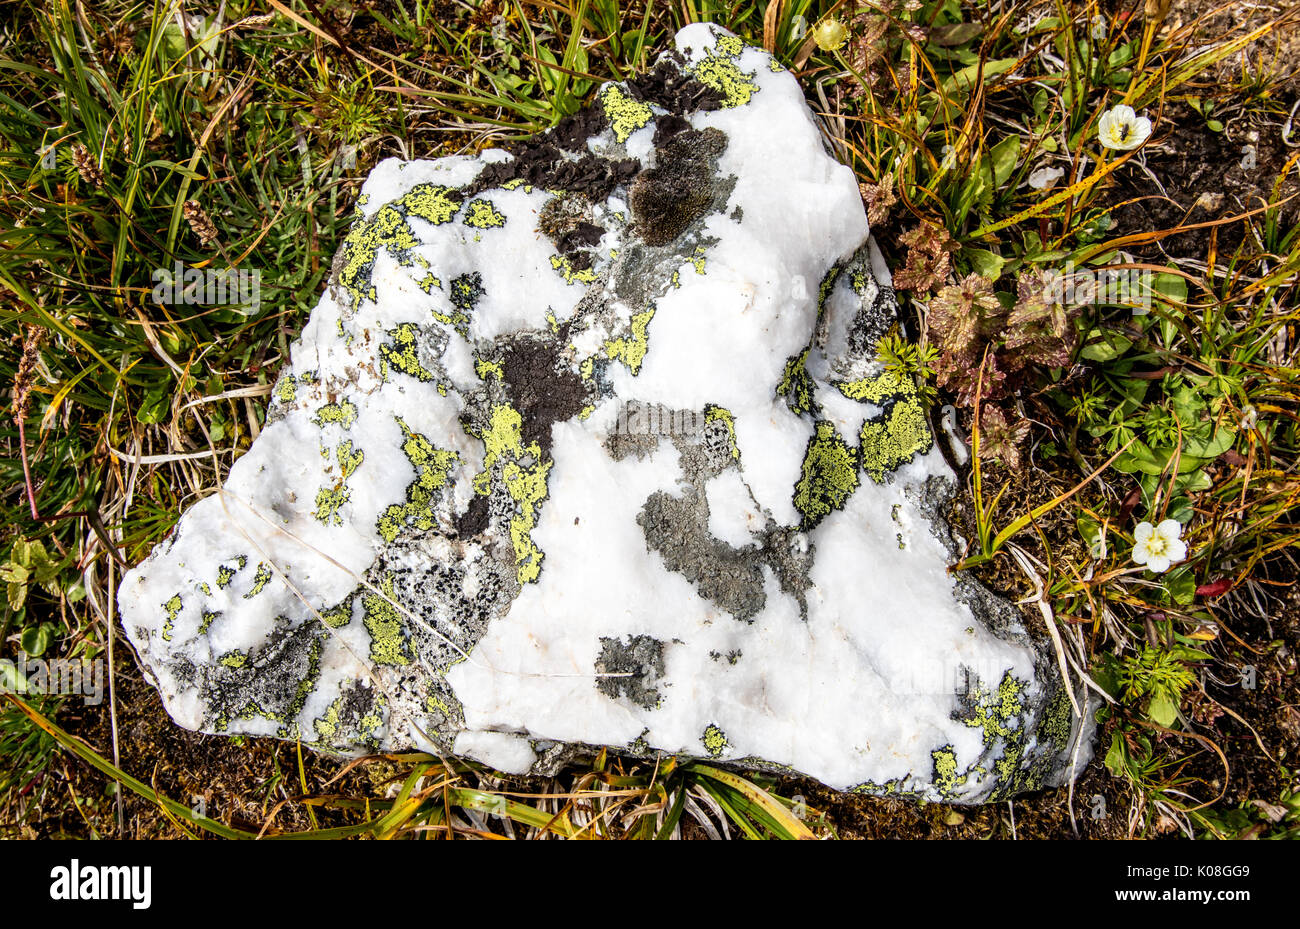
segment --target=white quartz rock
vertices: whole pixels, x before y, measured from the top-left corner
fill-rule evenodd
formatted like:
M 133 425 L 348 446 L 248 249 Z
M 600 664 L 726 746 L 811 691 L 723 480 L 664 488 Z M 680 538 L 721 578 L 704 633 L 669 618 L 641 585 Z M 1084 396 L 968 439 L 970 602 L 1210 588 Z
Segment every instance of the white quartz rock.
M 805 774 L 836 788 L 975 803 L 1063 781 L 1089 751 L 1049 649 L 1024 629 L 1018 609 L 947 571 L 956 549 L 940 513 L 954 486 L 913 386 L 877 360 L 876 342 L 898 324 L 888 277 L 870 240 L 854 173 L 828 155 L 796 81 L 765 53 L 710 25 L 692 25 L 648 74 L 601 88 L 594 106 L 509 153 L 380 164 L 368 178 L 329 283 L 277 383 L 266 427 L 219 492 L 189 508 L 172 536 L 124 580 L 118 597 L 126 632 L 176 722 L 205 732 L 273 735 L 344 753 L 413 749 L 464 754 L 511 772 L 539 771 L 598 745 L 640 756 L 669 753 Z

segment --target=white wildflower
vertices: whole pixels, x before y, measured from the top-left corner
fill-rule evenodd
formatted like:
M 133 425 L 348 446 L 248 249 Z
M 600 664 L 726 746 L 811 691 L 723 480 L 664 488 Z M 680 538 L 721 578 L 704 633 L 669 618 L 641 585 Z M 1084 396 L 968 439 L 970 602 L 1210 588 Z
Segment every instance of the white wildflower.
M 1154 526 L 1148 522 L 1140 522 L 1134 532 L 1134 543 L 1132 558 L 1135 563 L 1145 566 L 1154 573 L 1163 573 L 1173 564 L 1184 560 L 1187 555 L 1186 543 L 1180 539 L 1181 526 L 1175 519 L 1166 519 Z
M 1058 167 L 1040 167 L 1031 173 L 1028 178 L 1028 185 L 1035 190 L 1044 190 L 1052 188 L 1060 178 L 1064 176 L 1064 170 Z
M 1258 410 L 1251 404 L 1247 404 L 1242 410 L 1242 414 L 1240 424 L 1240 428 L 1244 431 L 1250 431 L 1256 428 L 1258 420 Z
M 1132 107 L 1121 104 L 1109 109 L 1101 116 L 1098 126 L 1098 137 L 1103 146 L 1114 150 L 1125 151 L 1133 150 L 1145 142 L 1152 133 L 1152 124 L 1147 117 L 1138 117 Z
M 1108 27 L 1105 19 L 1101 15 L 1097 15 L 1091 18 L 1090 29 L 1090 35 L 1093 40 L 1099 42 L 1106 39 L 1108 32 Z

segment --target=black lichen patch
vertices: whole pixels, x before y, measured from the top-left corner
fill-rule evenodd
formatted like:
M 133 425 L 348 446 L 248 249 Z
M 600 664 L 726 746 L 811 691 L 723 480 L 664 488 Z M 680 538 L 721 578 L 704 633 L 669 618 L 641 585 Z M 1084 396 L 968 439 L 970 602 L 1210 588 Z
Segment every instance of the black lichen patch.
M 685 59 L 678 53 L 674 52 L 660 58 L 650 70 L 643 74 L 630 78 L 625 85 L 630 96 L 639 101 L 654 104 L 677 116 L 683 116 L 698 110 L 706 111 L 720 109 L 725 101 L 722 93 L 698 80 L 694 74 L 685 68 Z
M 562 191 L 583 196 L 594 203 L 603 202 L 618 186 L 627 184 L 641 169 L 640 161 L 631 158 L 609 159 L 587 152 L 576 158 L 567 157 L 563 150 L 543 136 L 523 143 L 514 149 L 515 159 L 486 165 L 466 191 L 470 195 L 515 181 L 541 188 Z
M 657 686 L 665 671 L 663 656 L 665 647 L 662 641 L 648 635 L 632 635 L 623 640 L 617 638 L 601 637 L 601 652 L 595 664 L 595 670 L 598 676 L 595 681 L 598 691 L 612 699 L 623 697 L 646 709 L 656 709 L 662 698 Z
M 726 136 L 719 130 L 711 127 L 702 131 L 688 130 L 672 136 L 663 146 L 656 149 L 656 166 L 640 173 L 630 187 L 629 200 L 636 224 L 636 231 L 648 246 L 661 246 L 670 243 L 712 207 L 717 193 L 716 159 L 726 149 Z
M 569 419 L 582 411 L 588 403 L 588 387 L 577 373 L 564 366 L 559 354 L 559 345 L 555 339 L 520 333 L 505 343 L 502 353 L 502 378 L 514 409 L 518 411 L 522 419 L 521 433 L 524 446 L 536 443 L 546 459 L 550 456 L 552 423 Z
M 567 151 L 582 154 L 586 152 L 589 139 L 603 131 L 608 124 L 601 107 L 588 106 L 564 118 L 547 133 L 547 137 L 559 147 Z
M 470 315 L 484 293 L 480 272 L 472 272 L 460 276 L 452 280 L 449 289 L 449 298 L 451 303 L 466 316 Z
M 671 138 L 691 128 L 691 123 L 686 118 L 670 113 L 657 120 L 653 140 L 654 147 L 661 147 Z
M 483 532 L 489 526 L 489 502 L 486 496 L 475 494 L 471 499 L 464 513 L 459 516 L 456 525 L 458 536 L 463 539 L 475 536 Z

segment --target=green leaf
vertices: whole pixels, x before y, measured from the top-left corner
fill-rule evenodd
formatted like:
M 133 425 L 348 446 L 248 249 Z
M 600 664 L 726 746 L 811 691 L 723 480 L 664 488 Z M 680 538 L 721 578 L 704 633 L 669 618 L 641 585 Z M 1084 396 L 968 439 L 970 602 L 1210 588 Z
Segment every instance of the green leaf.
M 1151 720 L 1162 726 L 1168 728 L 1176 721 L 1178 708 L 1177 702 L 1165 694 L 1157 694 L 1150 697 L 1147 714 Z
M 170 399 L 166 390 L 159 386 L 147 392 L 141 407 L 137 412 L 137 420 L 140 424 L 147 425 L 158 424 L 165 420 L 170 408 Z
M 1119 777 L 1125 774 L 1127 762 L 1127 754 L 1121 732 L 1115 732 L 1112 736 L 1111 744 L 1105 757 L 1104 764 L 1113 775 Z
M 4 581 L 10 583 L 26 584 L 29 577 L 29 569 L 22 565 L 11 561 L 0 565 L 0 581 Z
M 1116 330 L 1094 330 L 1094 335 L 1100 335 L 1100 339 L 1096 341 L 1089 341 L 1082 349 L 1080 353 L 1083 358 L 1099 362 L 1107 362 L 1121 356 L 1133 345 L 1133 341 Z
M 990 250 L 969 247 L 963 250 L 962 255 L 968 262 L 973 272 L 987 279 L 991 282 L 998 280 L 1007 261 L 1007 260 Z
M 7 599 L 10 609 L 15 612 L 20 611 L 23 607 L 27 593 L 27 587 L 25 583 L 21 583 L 10 581 L 7 585 Z
M 20 637 L 20 645 L 23 651 L 31 657 L 40 657 L 53 643 L 57 629 L 52 623 L 42 623 L 37 626 L 25 628 Z
M 1021 144 L 1018 136 L 1010 136 L 994 146 L 990 152 L 994 184 L 997 188 L 1005 185 L 1014 171 L 1018 162 Z
M 1166 577 L 1164 585 L 1175 603 L 1182 605 L 1191 604 L 1195 598 L 1195 577 L 1189 568 L 1183 567 L 1171 571 Z

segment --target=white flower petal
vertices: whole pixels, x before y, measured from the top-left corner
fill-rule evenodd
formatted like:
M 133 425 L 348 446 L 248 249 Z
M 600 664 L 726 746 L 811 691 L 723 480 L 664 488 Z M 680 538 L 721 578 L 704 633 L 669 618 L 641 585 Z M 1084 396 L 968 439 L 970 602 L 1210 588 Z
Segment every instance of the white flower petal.
M 1155 527 L 1155 532 L 1170 542 L 1178 540 L 1181 534 L 1182 525 L 1176 520 L 1170 518 L 1162 521 Z
M 1155 527 L 1149 522 L 1143 521 L 1138 524 L 1134 531 L 1134 535 L 1135 543 L 1144 543 L 1154 535 L 1155 531 Z
M 1147 568 L 1155 573 L 1162 573 L 1168 570 L 1170 566 L 1170 561 L 1168 557 L 1164 555 L 1159 555 L 1151 558 L 1147 563 Z

